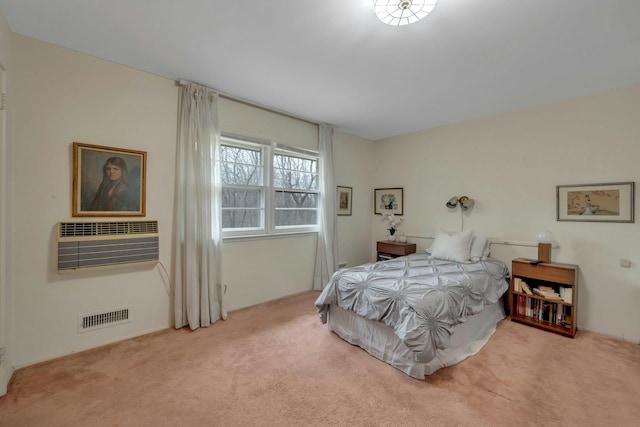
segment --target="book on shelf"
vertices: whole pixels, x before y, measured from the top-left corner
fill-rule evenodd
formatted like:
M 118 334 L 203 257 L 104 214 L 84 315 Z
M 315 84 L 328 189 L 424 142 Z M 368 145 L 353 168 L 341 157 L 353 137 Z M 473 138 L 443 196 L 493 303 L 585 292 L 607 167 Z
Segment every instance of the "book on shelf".
M 568 303 L 572 303 L 572 288 L 570 287 L 561 287 L 559 291 L 560 297 L 563 301 Z
M 513 281 L 513 291 L 515 292 L 519 292 L 521 291 L 520 282 L 522 280 L 514 276 Z
M 532 289 L 533 293 L 539 296 L 549 299 L 561 299 L 559 294 L 552 290 L 551 291 L 543 289 L 543 288 L 539 286 L 540 287 L 534 288 Z
M 520 286 L 522 290 L 525 293 L 529 295 L 533 295 L 533 293 L 531 289 L 525 281 L 520 280 Z
M 572 323 L 572 318 L 571 314 L 565 314 L 565 317 L 563 321 L 562 320 L 562 325 L 566 327 L 570 328 Z

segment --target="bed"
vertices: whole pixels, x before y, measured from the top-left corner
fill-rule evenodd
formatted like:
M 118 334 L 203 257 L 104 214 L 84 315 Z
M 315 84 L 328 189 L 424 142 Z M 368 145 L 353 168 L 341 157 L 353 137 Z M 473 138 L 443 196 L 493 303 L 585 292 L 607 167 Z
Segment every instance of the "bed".
M 472 257 L 468 245 L 462 242 L 467 254 L 452 254 L 450 245 L 445 252 L 435 250 L 339 270 L 332 277 L 315 302 L 321 321 L 328 324 L 329 329 L 348 342 L 359 346 L 373 356 L 420 380 L 441 368 L 455 364 L 478 352 L 493 334 L 499 321 L 506 317 L 501 297 L 509 287 L 509 270 L 503 262 L 483 255 Z M 439 234 L 437 234 L 432 249 L 436 248 Z

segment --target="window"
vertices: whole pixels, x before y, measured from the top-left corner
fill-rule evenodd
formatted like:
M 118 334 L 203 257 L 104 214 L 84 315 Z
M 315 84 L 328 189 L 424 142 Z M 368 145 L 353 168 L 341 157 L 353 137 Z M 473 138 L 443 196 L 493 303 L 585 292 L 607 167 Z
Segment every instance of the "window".
M 263 228 L 265 215 L 264 190 L 263 181 L 264 183 L 263 150 L 244 145 L 229 145 L 222 142 L 220 152 L 220 167 L 222 187 L 222 229 L 249 230 L 258 230 Z
M 288 147 L 276 146 L 264 143 L 225 136 L 222 140 L 220 154 L 220 164 L 222 188 L 222 224 L 224 236 L 255 234 L 268 234 L 288 232 L 316 231 L 318 222 L 319 186 L 318 157 L 317 153 Z

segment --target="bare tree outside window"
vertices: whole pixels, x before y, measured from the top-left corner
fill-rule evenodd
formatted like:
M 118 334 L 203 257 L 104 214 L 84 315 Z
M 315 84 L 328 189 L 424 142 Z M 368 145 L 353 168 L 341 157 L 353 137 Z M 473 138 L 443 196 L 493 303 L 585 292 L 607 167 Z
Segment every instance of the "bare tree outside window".
M 274 172 L 275 204 L 275 214 L 276 226 L 317 225 L 318 191 L 318 160 L 287 155 L 275 154 L 274 159 Z
M 257 144 L 237 142 L 233 139 L 221 145 L 220 154 L 220 164 L 222 187 L 222 226 L 225 231 L 266 230 L 268 222 L 277 228 L 315 226 L 318 222 L 319 187 L 318 160 L 312 156 L 300 155 L 287 151 L 283 151 L 273 154 L 271 146 L 261 146 Z M 271 206 L 271 211 L 267 212 L 265 206 Z M 271 182 L 266 182 L 269 175 Z
M 222 228 L 259 228 L 263 226 L 263 209 L 262 183 L 263 179 L 262 152 L 258 149 L 250 149 L 232 146 L 222 145 L 220 152 L 221 180 L 223 185 L 222 194 Z

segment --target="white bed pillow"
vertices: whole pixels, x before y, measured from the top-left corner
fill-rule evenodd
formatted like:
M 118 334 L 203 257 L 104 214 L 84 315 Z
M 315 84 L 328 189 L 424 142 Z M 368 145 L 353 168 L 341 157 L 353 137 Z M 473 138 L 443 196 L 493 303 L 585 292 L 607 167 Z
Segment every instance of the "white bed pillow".
M 474 230 L 471 230 L 464 232 L 450 234 L 442 230 L 438 230 L 431 248 L 431 254 L 430 258 L 461 262 L 469 262 L 469 253 Z
M 469 259 L 472 262 L 476 262 L 485 259 L 489 256 L 489 241 L 486 236 L 474 235 L 472 239 L 470 248 Z

